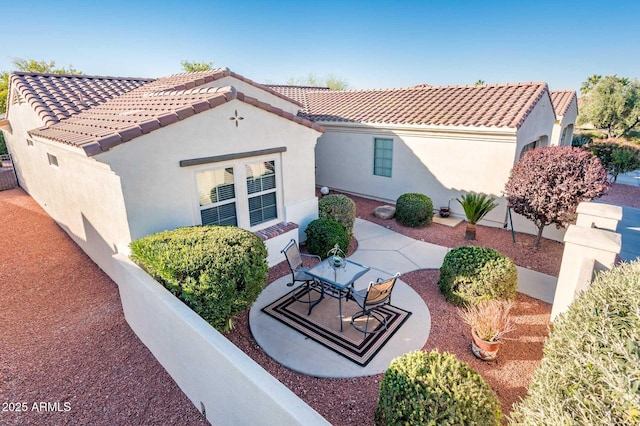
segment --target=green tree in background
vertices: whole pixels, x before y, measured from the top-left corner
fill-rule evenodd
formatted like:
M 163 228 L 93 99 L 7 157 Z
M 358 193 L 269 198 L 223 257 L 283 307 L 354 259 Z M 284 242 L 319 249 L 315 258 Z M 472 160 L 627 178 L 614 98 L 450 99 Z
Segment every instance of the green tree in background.
M 33 59 L 14 58 L 12 61 L 15 71 L 56 74 L 82 74 L 82 72 L 76 69 L 71 64 L 67 67 L 56 67 L 55 61 L 37 61 Z M 0 73 L 0 114 L 6 112 L 6 104 L 8 96 L 9 77 L 10 72 L 4 71 Z
M 291 78 L 285 83 L 288 85 L 306 86 L 321 87 L 327 87 L 333 90 L 345 90 L 349 88 L 348 81 L 334 74 L 330 74 L 324 77 L 318 77 L 312 73 L 309 73 L 306 78 Z
M 603 78 L 601 77 L 603 76 L 594 74 L 595 75 L 590 76 L 586 81 L 582 83 L 580 90 L 581 91 L 581 95 L 587 95 L 592 88 Z
M 609 139 L 618 139 L 640 125 L 640 82 L 636 79 L 621 78 L 614 75 L 605 77 L 593 76 L 582 85 L 583 94 L 586 86 L 588 95 L 583 97 L 583 102 L 577 124 L 591 123 L 597 128 L 605 130 Z
M 186 72 L 198 72 L 211 70 L 213 66 L 213 62 L 202 62 L 183 60 L 181 63 L 182 69 Z
M 484 80 L 480 79 L 478 80 L 473 84 L 477 86 L 480 85 L 484 85 L 486 84 Z

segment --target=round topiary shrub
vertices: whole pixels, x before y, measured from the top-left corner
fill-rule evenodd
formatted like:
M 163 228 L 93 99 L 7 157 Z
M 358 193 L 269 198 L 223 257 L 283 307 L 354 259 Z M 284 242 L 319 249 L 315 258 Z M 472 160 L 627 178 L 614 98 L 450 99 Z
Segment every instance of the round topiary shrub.
M 432 221 L 433 217 L 433 204 L 431 199 L 427 195 L 416 193 L 408 193 L 400 196 L 396 202 L 396 220 L 405 226 L 418 227 L 429 225 Z
M 307 239 L 306 244 L 309 253 L 317 255 L 324 259 L 328 257 L 328 251 L 338 244 L 341 250 L 346 254 L 348 249 L 350 237 L 342 224 L 331 219 L 321 218 L 313 221 L 309 224 L 306 230 Z
M 499 401 L 494 393 L 481 376 L 466 364 L 458 361 L 454 355 L 435 350 L 427 354 L 420 351 L 409 353 L 392 361 L 381 382 L 379 398 L 375 414 L 375 425 L 500 425 L 502 417 Z
M 473 305 L 485 300 L 500 299 L 514 299 L 517 286 L 517 269 L 512 260 L 495 250 L 489 248 L 473 246 L 465 246 L 452 249 L 446 255 L 440 270 L 439 288 L 447 300 L 458 306 Z
M 232 319 L 238 314 L 252 305 L 266 284 L 268 271 L 267 259 L 267 250 L 262 240 L 251 232 L 236 227 L 226 226 L 196 226 L 167 231 L 148 236 L 131 243 L 131 258 L 181 300 L 219 331 L 226 331 L 233 327 Z
M 356 206 L 353 200 L 342 194 L 331 194 L 321 198 L 318 203 L 319 213 L 319 217 L 335 220 L 343 225 L 347 231 L 349 235 L 353 235 L 353 228 L 355 220 Z
M 576 424 L 583 425 L 640 425 L 640 260 L 599 273 L 589 288 L 578 297 L 565 312 L 555 319 L 553 329 L 544 347 L 544 354 L 540 367 L 536 370 L 526 398 L 516 406 L 511 415 L 511 424 L 518 425 Z

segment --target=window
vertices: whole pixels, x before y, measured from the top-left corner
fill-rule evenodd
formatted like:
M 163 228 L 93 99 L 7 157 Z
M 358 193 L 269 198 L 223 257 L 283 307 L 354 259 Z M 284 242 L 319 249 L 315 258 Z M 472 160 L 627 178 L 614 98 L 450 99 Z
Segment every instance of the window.
M 196 177 L 198 192 L 201 218 L 203 225 L 215 224 L 216 225 L 237 225 L 236 198 L 234 176 L 234 171 L 232 167 L 205 171 L 197 173 Z
M 277 218 L 276 181 L 274 161 L 267 161 L 248 164 L 245 166 L 249 209 L 249 217 L 251 227 Z
M 49 153 L 47 153 L 48 159 L 48 161 L 51 166 L 55 166 L 58 167 L 58 161 L 56 156 Z
M 266 160 L 258 161 L 254 158 L 222 163 L 218 168 L 196 171 L 195 175 L 196 181 L 199 213 L 202 225 L 233 225 L 248 229 L 256 226 L 278 220 L 279 184 L 276 168 L 277 160 Z
M 393 142 L 393 139 L 388 139 L 374 138 L 374 175 L 388 177 L 392 177 Z
M 560 143 L 561 146 L 570 146 L 572 143 L 573 129 L 573 125 L 569 125 L 563 129 L 562 135 Z

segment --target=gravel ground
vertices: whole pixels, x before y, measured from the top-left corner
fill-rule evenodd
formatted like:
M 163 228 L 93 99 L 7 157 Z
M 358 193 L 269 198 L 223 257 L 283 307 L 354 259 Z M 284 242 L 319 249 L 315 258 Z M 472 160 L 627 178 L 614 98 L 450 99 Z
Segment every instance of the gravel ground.
M 0 425 L 203 425 L 208 424 L 163 368 L 127 325 L 123 315 L 117 285 L 101 271 L 32 199 L 20 189 L 0 192 L 1 239 L 0 244 L 0 320 L 2 327 L 0 339 Z M 22 413 L 14 410 L 26 408 Z
M 0 263 L 0 318 L 4 327 L 0 339 L 0 393 L 3 404 L 27 402 L 28 412 L 0 412 L 0 424 L 97 424 L 114 425 L 123 424 L 207 424 L 192 404 L 129 328 L 123 316 L 116 286 L 21 189 L 0 192 L 0 215 L 3 224 Z M 422 350 L 438 349 L 451 352 L 480 372 L 497 394 L 505 413 L 509 413 L 513 403 L 523 397 L 542 356 L 542 345 L 548 333 L 551 305 L 518 293 L 513 313 L 518 329 L 512 333 L 494 362 L 481 362 L 471 354 L 468 328 L 457 316 L 454 308 L 444 300 L 437 287 L 438 271 L 422 270 L 406 274 L 401 278 L 424 298 L 431 312 L 432 322 L 431 335 Z M 326 379 L 311 377 L 290 371 L 267 356 L 253 340 L 248 325 L 248 311 L 236 318 L 234 329 L 226 336 L 334 425 L 372 425 L 381 375 L 348 379 Z M 562 244 L 544 240 L 539 251 L 530 249 L 533 237 L 517 233 L 517 244 L 512 244 L 510 233 L 501 229 L 478 226 L 478 245 L 495 248 L 513 259 L 519 265 L 557 276 L 562 252 Z M 469 244 L 464 239 L 464 224 L 451 228 L 435 224 L 423 229 L 406 228 L 393 221 L 382 221 L 372 216 L 373 208 L 383 203 L 351 196 L 357 204 L 357 215 L 411 237 L 450 247 Z M 615 183 L 602 201 L 640 208 L 640 188 Z M 285 262 L 270 269 L 269 282 L 289 273 Z M 34 402 L 48 402 L 63 412 L 39 412 L 32 410 Z M 355 251 L 358 243 L 352 240 L 349 252 Z

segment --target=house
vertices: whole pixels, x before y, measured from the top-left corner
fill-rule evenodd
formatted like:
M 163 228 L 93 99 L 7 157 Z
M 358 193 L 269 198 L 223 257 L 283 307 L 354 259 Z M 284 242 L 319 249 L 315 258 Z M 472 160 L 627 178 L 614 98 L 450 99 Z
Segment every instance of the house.
M 351 193 L 393 202 L 404 192 L 421 192 L 431 197 L 435 208 L 450 205 L 453 216 L 464 217 L 464 212 L 455 199 L 464 192 L 486 193 L 497 197 L 499 207 L 490 212 L 481 224 L 504 227 L 508 220 L 506 199 L 501 195 L 512 167 L 525 151 L 553 144 L 556 119 L 568 137 L 575 120 L 575 92 L 559 92 L 558 103 L 564 115 L 557 118 L 551 94 L 546 83 L 520 83 L 470 86 L 439 86 L 419 85 L 405 88 L 374 90 L 334 91 L 298 88 L 297 99 L 305 105 L 301 115 L 326 129 L 316 145 L 316 184 Z M 513 225 L 517 231 L 535 233 L 536 229 L 531 222 L 514 214 Z M 544 236 L 559 239 L 563 234 L 548 226 Z M 269 86 L 274 90 L 287 94 L 280 86 Z
M 271 266 L 281 260 L 280 249 L 292 238 L 298 239 L 309 222 L 317 217 L 317 199 L 315 195 L 314 147 L 323 130 L 319 125 L 297 115 L 301 105 L 289 98 L 226 69 L 148 79 L 43 74 L 18 72 L 10 76 L 7 118 L 2 124 L 9 150 L 13 157 L 20 184 L 108 274 L 113 274 L 112 254 L 127 251 L 131 241 L 159 231 L 200 224 L 234 224 L 257 233 L 266 242 Z
M 552 144 L 560 146 L 571 146 L 573 137 L 574 126 L 578 115 L 578 104 L 576 91 L 551 91 L 550 94 L 556 115 L 556 119 L 554 125 L 552 139 Z

